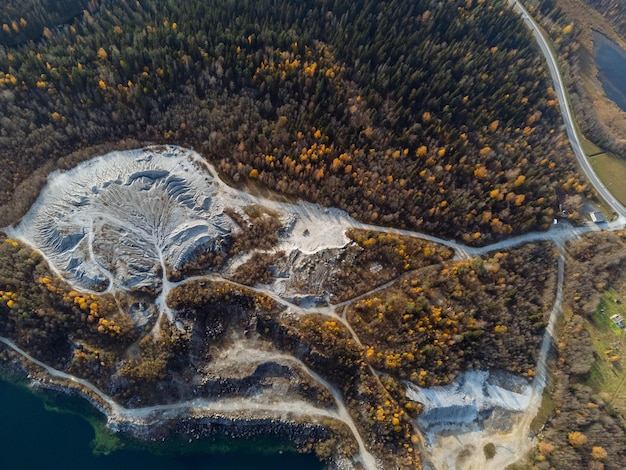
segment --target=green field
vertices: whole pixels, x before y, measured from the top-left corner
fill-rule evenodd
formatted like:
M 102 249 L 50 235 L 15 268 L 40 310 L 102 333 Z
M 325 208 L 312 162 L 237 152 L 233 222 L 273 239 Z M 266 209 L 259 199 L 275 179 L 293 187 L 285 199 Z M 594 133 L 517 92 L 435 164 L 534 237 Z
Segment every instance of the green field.
M 588 140 L 579 132 L 579 139 L 581 143 L 582 148 L 586 155 L 593 155 L 603 153 L 602 149 L 592 142 Z
M 626 332 L 615 325 L 610 317 L 615 314 L 619 314 L 626 318 L 626 306 L 621 302 L 619 294 L 613 289 L 609 289 L 605 293 L 600 305 L 586 326 L 591 335 L 596 355 L 596 360 L 591 369 L 587 382 L 619 415 L 624 423 L 626 421 Z
M 626 206 L 626 184 L 623 183 L 626 181 L 626 160 L 617 157 L 611 154 L 605 153 L 590 158 L 590 162 L 594 170 L 605 185 L 620 203 Z

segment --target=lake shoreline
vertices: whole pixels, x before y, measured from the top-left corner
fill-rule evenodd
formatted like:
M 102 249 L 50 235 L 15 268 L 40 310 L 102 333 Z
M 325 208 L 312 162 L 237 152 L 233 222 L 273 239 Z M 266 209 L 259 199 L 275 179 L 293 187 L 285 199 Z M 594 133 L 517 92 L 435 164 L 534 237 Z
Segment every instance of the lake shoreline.
M 32 403 L 24 413 L 37 413 L 37 419 L 22 418 L 16 423 L 4 416 L 8 411 L 1 412 L 0 436 L 5 434 L 4 443 L 13 434 L 15 429 L 31 421 L 38 422 L 70 420 L 74 425 L 64 428 L 58 437 L 71 441 L 75 431 L 77 441 L 87 440 L 80 449 L 88 458 L 102 462 L 127 458 L 126 453 L 141 454 L 141 459 L 198 460 L 224 461 L 225 469 L 231 459 L 272 462 L 268 468 L 293 468 L 293 464 L 303 469 L 320 469 L 324 466 L 311 452 L 301 453 L 297 449 L 315 433 L 325 431 L 316 426 L 272 420 L 239 421 L 226 418 L 186 416 L 179 416 L 142 426 L 130 421 L 117 421 L 113 427 L 109 421 L 110 413 L 88 393 L 78 388 L 68 387 L 52 382 L 47 382 L 18 362 L 5 357 L 0 366 L 0 396 L 10 395 L 11 410 L 18 409 L 25 403 Z M 48 432 L 45 439 L 51 443 L 57 437 Z M 12 448 L 27 443 L 16 442 Z M 175 468 L 166 463 L 165 469 Z M 35 468 L 28 466 L 19 468 Z M 34 455 L 28 458 L 38 458 Z
M 604 34 L 596 30 L 593 30 L 593 59 L 598 71 L 597 77 L 601 84 L 605 96 L 619 107 L 622 111 L 626 112 L 626 87 L 621 79 L 626 73 L 626 51 Z

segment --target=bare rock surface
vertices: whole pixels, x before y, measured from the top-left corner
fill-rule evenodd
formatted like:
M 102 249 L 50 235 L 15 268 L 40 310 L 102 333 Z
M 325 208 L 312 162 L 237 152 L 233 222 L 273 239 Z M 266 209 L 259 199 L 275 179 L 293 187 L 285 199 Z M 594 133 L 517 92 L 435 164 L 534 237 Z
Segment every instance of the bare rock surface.
M 201 166 L 195 154 L 176 147 L 149 147 L 141 150 L 111 153 L 86 162 L 69 171 L 53 173 L 36 203 L 16 228 L 8 230 L 12 236 L 24 239 L 44 253 L 62 276 L 80 288 L 100 291 L 117 287 L 128 289 L 145 287 L 156 288 L 161 280 L 161 268 L 166 267 L 177 268 L 183 264 L 192 252 L 202 246 L 219 245 L 223 236 L 235 229 L 235 225 L 223 212 L 222 200 L 218 197 L 219 186 L 210 172 Z

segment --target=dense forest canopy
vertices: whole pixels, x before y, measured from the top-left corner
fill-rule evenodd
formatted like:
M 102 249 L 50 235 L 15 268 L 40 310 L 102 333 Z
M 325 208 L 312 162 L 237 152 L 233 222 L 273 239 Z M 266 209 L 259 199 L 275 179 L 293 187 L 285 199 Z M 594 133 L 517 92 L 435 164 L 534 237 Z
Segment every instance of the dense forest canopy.
M 589 5 L 601 13 L 604 17 L 608 19 L 615 29 L 617 33 L 623 37 L 626 37 L 626 6 L 623 2 L 619 2 L 606 0 L 585 0 Z
M 15 1 L 4 11 L 0 53 L 0 155 L 5 164 L 0 180 L 1 224 L 14 222 L 35 198 L 49 169 L 75 163 L 62 157 L 89 147 L 132 139 L 142 142 L 171 142 L 196 148 L 234 182 L 253 178 L 280 192 L 342 208 L 363 221 L 405 227 L 479 243 L 548 225 L 558 204 L 573 200 L 586 189 L 576 174 L 573 157 L 561 128 L 558 104 L 545 66 L 526 27 L 505 1 L 318 1 L 192 1 L 48 0 L 48 11 Z M 83 9 L 78 16 L 59 14 Z
M 0 13 L 0 227 L 16 222 L 33 203 L 51 170 L 69 168 L 97 154 L 154 143 L 192 147 L 213 164 L 229 184 L 270 190 L 340 208 L 361 221 L 409 229 L 484 245 L 512 234 L 548 227 L 561 208 L 574 218 L 587 191 L 563 129 L 558 103 L 544 60 L 525 25 L 506 0 L 352 0 L 188 0 L 28 0 L 5 2 Z M 305 440 L 320 458 L 363 455 L 354 439 L 361 435 L 386 468 L 419 467 L 421 460 L 414 421 L 423 406 L 407 398 L 405 380 L 422 387 L 448 383 L 463 369 L 504 369 L 532 380 L 550 309 L 559 305 L 560 276 L 553 245 L 543 241 L 468 259 L 438 244 L 373 230 L 350 230 L 347 247 L 322 249 L 296 264 L 292 255 L 279 249 L 279 232 L 294 229 L 274 212 L 250 207 L 242 212 L 223 209 L 239 228 L 217 251 L 207 251 L 179 269 L 163 264 L 155 271 L 168 287 L 180 282 L 161 303 L 176 312 L 176 323 L 156 314 L 158 289 L 81 293 L 53 273 L 38 251 L 0 233 L 0 333 L 37 359 L 92 383 L 123 406 L 150 405 L 226 395 L 246 397 L 257 383 L 290 383 L 290 397 L 333 412 L 344 406 L 348 418 L 320 421 L 325 437 Z M 573 313 L 591 315 L 602 287 L 614 282 L 623 259 L 615 254 L 624 241 L 589 239 L 567 249 L 577 268 L 565 290 Z M 556 345 L 572 375 L 591 364 L 592 348 L 579 325 L 566 319 L 569 339 Z M 567 380 L 555 396 L 565 404 L 562 422 L 574 420 L 595 445 L 603 434 L 584 427 L 578 413 L 588 393 L 570 393 Z M 246 345 L 253 362 L 229 362 L 234 338 Z M 563 447 L 565 426 L 556 421 L 550 439 Z M 268 287 L 289 278 L 294 285 L 274 295 Z M 596 270 L 582 264 L 601 251 Z M 3 347 L 0 356 L 7 364 L 14 353 Z M 554 1 L 541 2 L 541 12 L 553 11 Z M 590 459 L 572 451 L 564 461 Z M 273 366 L 257 368 L 255 354 Z M 208 379 L 196 388 L 197 373 Z M 623 448 L 605 446 L 617 456 Z M 305 308 L 311 297 L 318 307 Z M 613 433 L 612 421 L 603 428 Z
M 2 27 L 0 34 L 0 44 L 8 46 L 15 46 L 34 39 L 39 39 L 48 30 L 68 21 L 74 17 L 82 13 L 89 3 L 87 0 L 20 0 L 16 1 L 6 0 L 0 10 L 0 23 Z

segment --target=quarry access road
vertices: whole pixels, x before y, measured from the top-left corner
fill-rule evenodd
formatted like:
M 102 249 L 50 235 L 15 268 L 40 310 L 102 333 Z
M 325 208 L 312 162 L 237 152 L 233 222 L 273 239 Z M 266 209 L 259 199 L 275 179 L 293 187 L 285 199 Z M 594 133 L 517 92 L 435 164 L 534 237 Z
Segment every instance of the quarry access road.
M 466 246 L 453 240 L 447 240 L 412 231 L 356 223 L 348 224 L 353 228 L 371 230 L 423 239 L 446 246 L 454 250 L 457 258 L 466 259 L 499 250 L 504 250 L 521 244 L 539 241 L 552 241 L 559 248 L 558 293 L 551 313 L 549 326 L 546 331 L 537 368 L 538 373 L 534 385 L 536 399 L 526 412 L 516 435 L 517 451 L 514 460 L 521 457 L 528 441 L 527 437 L 530 421 L 537 411 L 541 391 L 545 385 L 547 347 L 552 340 L 553 324 L 561 310 L 563 275 L 563 255 L 562 248 L 566 241 L 579 238 L 582 234 L 594 230 L 593 226 L 574 227 L 567 223 L 554 224 L 547 232 L 533 232 L 511 238 L 479 248 Z M 532 31 L 539 46 L 546 60 L 557 94 L 567 133 L 577 160 L 588 179 L 601 197 L 607 202 L 618 217 L 617 223 L 609 225 L 608 229 L 617 229 L 622 227 L 626 221 L 626 208 L 616 200 L 597 176 L 590 164 L 580 142 L 564 83 L 557 64 L 556 58 L 539 26 L 518 0 L 510 0 L 512 4 Z M 125 414 L 126 410 L 87 381 L 54 369 L 29 355 L 7 338 L 0 338 L 0 342 L 33 363 L 44 369 L 50 376 L 71 381 L 90 390 L 109 406 L 113 412 Z M 341 410 L 340 416 L 332 416 L 346 422 L 359 442 L 361 463 L 368 468 L 376 468 L 373 457 L 368 453 L 360 436 L 341 400 L 341 396 L 320 377 L 314 377 L 331 391 Z M 199 403 L 181 403 L 164 407 L 172 410 L 189 408 Z M 285 300 L 267 289 L 259 290 L 284 304 Z M 309 413 L 328 417 L 328 410 L 310 409 Z M 363 294 L 359 298 L 385 288 L 387 284 Z M 347 324 L 346 320 L 335 313 L 335 317 Z M 353 299 L 341 304 L 348 305 L 357 299 Z M 239 401 L 238 406 L 245 408 L 246 404 Z M 250 408 L 256 408 L 258 404 L 249 403 Z M 338 306 L 329 306 L 330 311 Z M 140 410 L 133 410 L 133 415 Z M 294 305 L 290 307 L 301 308 Z
M 459 259 L 467 259 L 482 255 L 499 250 L 503 250 L 527 243 L 542 241 L 550 241 L 558 245 L 562 244 L 567 241 L 578 239 L 585 233 L 600 229 L 592 224 L 588 224 L 581 226 L 574 226 L 570 223 L 566 221 L 561 221 L 550 226 L 549 230 L 541 232 L 530 232 L 517 236 L 510 237 L 494 243 L 480 247 L 473 247 L 454 241 L 405 229 L 400 229 L 378 226 L 356 222 L 352 224 L 349 228 L 375 231 L 421 239 L 437 244 L 443 245 L 455 251 L 455 257 Z M 608 228 L 613 228 L 613 226 L 608 226 Z M 621 226 L 614 228 L 621 228 Z

